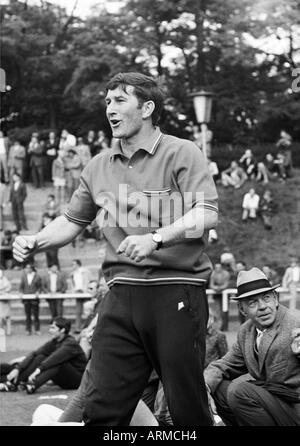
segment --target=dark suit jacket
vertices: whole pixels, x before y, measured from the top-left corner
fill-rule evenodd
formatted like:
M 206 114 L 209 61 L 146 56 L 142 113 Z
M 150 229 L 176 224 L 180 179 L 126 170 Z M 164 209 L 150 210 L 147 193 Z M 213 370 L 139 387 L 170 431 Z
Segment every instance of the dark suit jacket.
M 18 189 L 16 190 L 14 190 L 14 185 L 11 186 L 10 193 L 10 201 L 13 203 L 19 204 L 24 202 L 26 198 L 27 194 L 27 191 L 25 183 L 21 182 Z
M 20 287 L 20 291 L 24 294 L 33 294 L 41 291 L 41 278 L 36 272 L 30 285 L 28 284 L 27 275 L 24 271 L 21 278 Z
M 291 347 L 292 338 L 291 335 L 293 328 L 300 328 L 300 317 L 298 312 L 292 312 L 282 305 L 279 304 L 277 315 L 274 323 L 271 328 L 267 329 L 262 338 L 257 360 L 254 351 L 254 345 L 256 338 L 256 329 L 251 320 L 247 320 L 239 329 L 236 342 L 228 353 L 221 359 L 213 362 L 209 365 L 204 374 L 206 383 L 210 386 L 212 394 L 223 379 L 227 379 L 231 380 L 244 374 L 249 373 L 254 379 L 283 384 L 295 391 L 300 392 L 300 357 L 293 354 Z M 300 420 L 300 402 L 295 407 Z
M 64 293 L 67 289 L 67 282 L 64 276 L 61 272 L 57 272 L 56 292 Z M 48 293 L 50 292 L 50 275 L 48 274 L 42 278 L 42 288 L 43 292 Z

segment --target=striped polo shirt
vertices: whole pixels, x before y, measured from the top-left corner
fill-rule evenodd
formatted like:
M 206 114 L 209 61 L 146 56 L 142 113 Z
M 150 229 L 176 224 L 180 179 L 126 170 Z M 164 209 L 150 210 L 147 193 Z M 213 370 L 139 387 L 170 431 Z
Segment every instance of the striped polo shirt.
M 209 209 L 218 213 L 216 188 L 201 150 L 191 141 L 164 134 L 156 127 L 153 136 L 144 147 L 140 148 L 129 158 L 124 155 L 120 143 L 112 149 L 96 156 L 89 162 L 82 172 L 78 189 L 74 192 L 65 214 L 68 220 L 83 226 L 90 224 L 95 218 L 102 230 L 107 243 L 106 255 L 102 268 L 109 287 L 115 284 L 154 285 L 169 284 L 189 284 L 202 285 L 209 277 L 211 270 L 211 262 L 204 252 L 206 233 L 197 238 L 187 238 L 179 243 L 156 250 L 147 258 L 137 264 L 122 253 L 117 254 L 117 248 L 126 236 L 145 234 L 171 224 L 195 206 Z

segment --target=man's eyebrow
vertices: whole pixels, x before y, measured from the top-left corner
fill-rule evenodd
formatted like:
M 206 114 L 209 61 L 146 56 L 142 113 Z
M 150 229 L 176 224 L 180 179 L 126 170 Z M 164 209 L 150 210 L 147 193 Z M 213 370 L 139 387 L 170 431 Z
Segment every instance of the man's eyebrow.
M 125 99 L 129 96 L 125 94 L 126 95 L 119 94 L 121 95 L 115 96 L 114 97 L 115 100 L 121 99 Z M 106 97 L 105 100 L 107 100 L 111 99 L 111 97 Z

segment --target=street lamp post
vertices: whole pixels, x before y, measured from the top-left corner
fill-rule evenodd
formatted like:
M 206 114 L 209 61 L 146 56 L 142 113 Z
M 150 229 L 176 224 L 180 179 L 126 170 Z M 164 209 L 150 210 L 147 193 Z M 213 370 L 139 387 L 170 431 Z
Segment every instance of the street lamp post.
M 193 97 L 193 101 L 197 122 L 201 125 L 202 145 L 203 154 L 206 160 L 207 158 L 207 124 L 210 122 L 211 116 L 212 103 L 213 93 L 209 91 L 206 91 L 202 89 L 202 90 L 192 93 L 190 97 Z

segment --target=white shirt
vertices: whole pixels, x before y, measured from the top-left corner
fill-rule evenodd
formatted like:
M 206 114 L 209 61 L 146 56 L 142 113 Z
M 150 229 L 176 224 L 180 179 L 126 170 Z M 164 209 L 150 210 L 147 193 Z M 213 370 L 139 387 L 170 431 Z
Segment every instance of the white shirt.
M 249 208 L 258 209 L 259 201 L 260 198 L 258 194 L 254 194 L 252 197 L 249 192 L 244 195 L 242 207 L 245 208 Z
M 57 291 L 57 274 L 52 272 L 49 272 L 50 282 L 50 291 L 54 293 L 55 292 Z
M 255 343 L 256 341 L 256 347 L 258 351 L 259 347 L 259 346 L 261 342 L 262 338 L 263 335 L 266 330 L 267 329 L 262 330 L 262 331 L 257 328 L 256 329 L 257 335 L 256 339 Z
M 83 267 L 79 267 L 79 268 L 72 272 L 72 276 L 74 291 L 86 291 L 89 279 L 88 275 L 88 271 Z
M 27 279 L 28 285 L 31 285 L 32 282 L 35 274 L 34 270 L 33 272 L 29 273 L 27 273 Z
M 292 268 L 292 272 L 291 277 L 292 275 L 292 281 L 295 282 L 299 282 L 300 280 L 300 267 L 298 266 L 293 266 L 295 267 L 290 267 Z
M 6 155 L 6 149 L 4 141 L 4 139 L 2 136 L 0 139 L 0 155 Z

